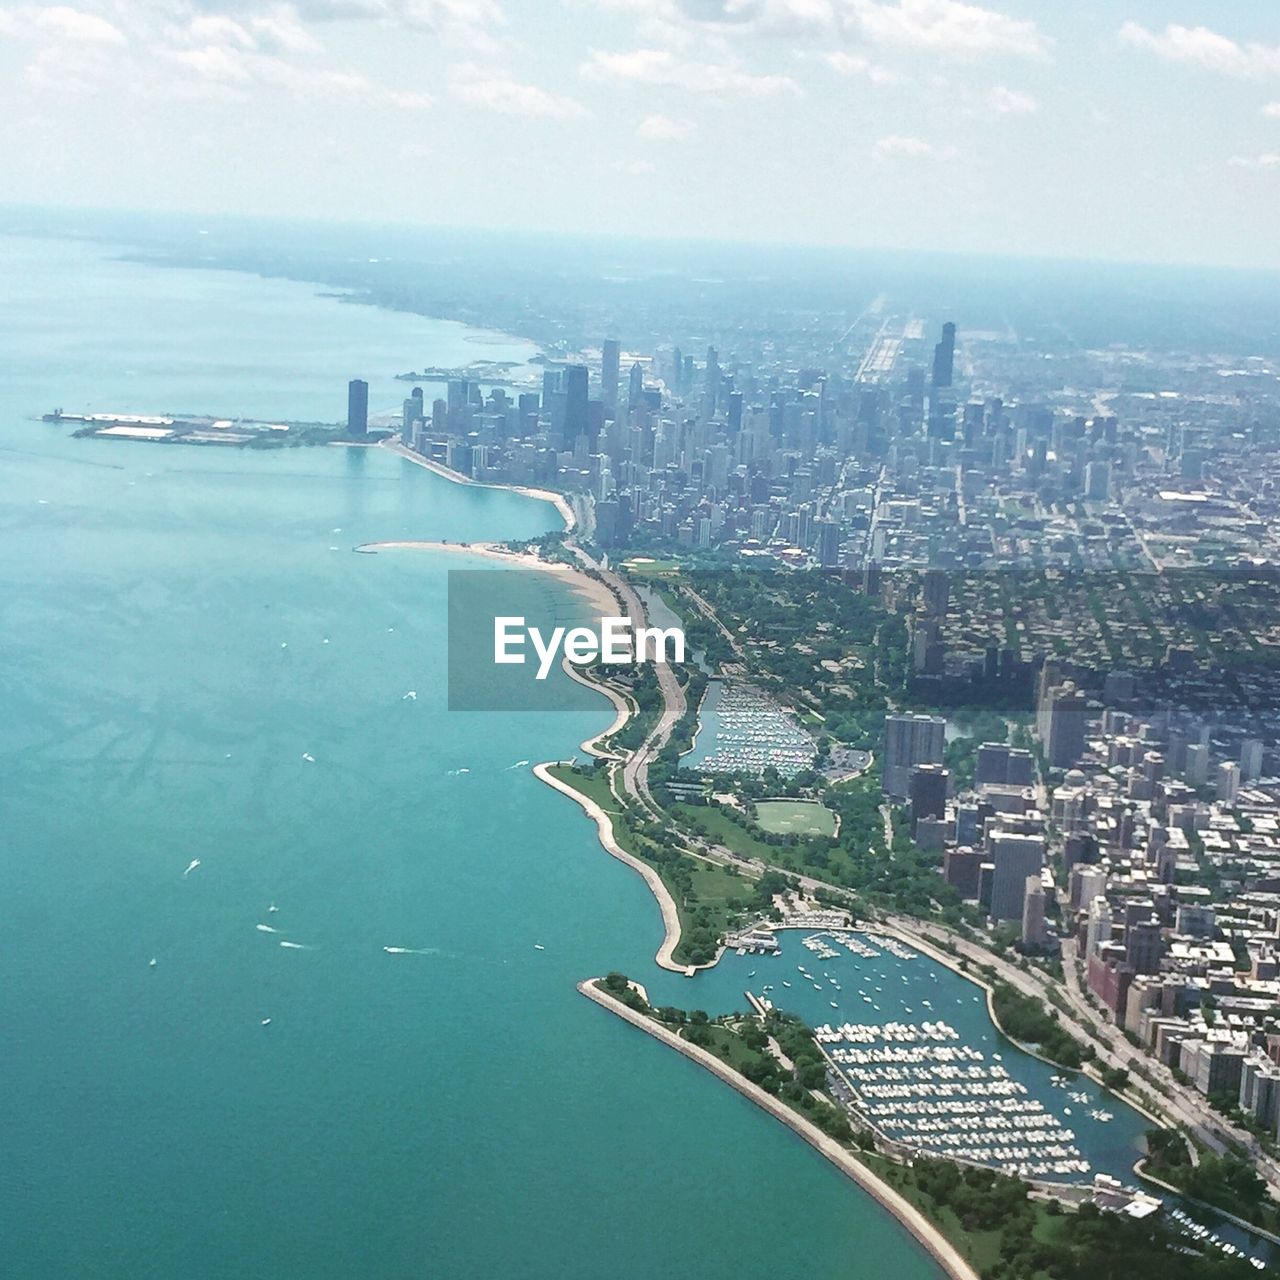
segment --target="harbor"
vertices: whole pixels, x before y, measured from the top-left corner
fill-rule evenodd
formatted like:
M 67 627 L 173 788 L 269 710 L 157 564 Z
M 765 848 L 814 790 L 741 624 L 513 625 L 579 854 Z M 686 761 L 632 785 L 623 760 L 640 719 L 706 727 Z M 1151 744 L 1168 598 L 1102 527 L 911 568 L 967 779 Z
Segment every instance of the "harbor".
M 701 1007 L 715 1014 L 745 1007 L 776 1008 L 804 1019 L 827 1058 L 832 1095 L 849 1109 L 854 1126 L 874 1129 L 887 1149 L 906 1159 L 922 1156 L 948 1159 L 1083 1193 L 1102 1176 L 1132 1189 L 1141 1185 L 1133 1169 L 1142 1154 L 1147 1119 L 1082 1073 L 1067 1071 L 1022 1051 L 992 1024 L 984 993 L 970 981 L 881 930 L 846 927 L 834 913 L 811 913 L 771 929 L 777 947 L 724 955 L 716 966 L 689 980 L 664 975 L 647 983 L 653 1002 Z M 1271 1245 L 1218 1215 L 1175 1198 L 1163 1199 L 1173 1221 L 1195 1223 L 1201 1238 L 1229 1255 L 1270 1258 Z
M 800 726 L 764 691 L 746 681 L 717 679 L 709 682 L 699 714 L 699 729 L 693 746 L 682 761 L 682 767 L 707 772 L 740 772 L 760 776 L 770 767 L 786 779 L 812 766 L 818 752 L 812 736 Z

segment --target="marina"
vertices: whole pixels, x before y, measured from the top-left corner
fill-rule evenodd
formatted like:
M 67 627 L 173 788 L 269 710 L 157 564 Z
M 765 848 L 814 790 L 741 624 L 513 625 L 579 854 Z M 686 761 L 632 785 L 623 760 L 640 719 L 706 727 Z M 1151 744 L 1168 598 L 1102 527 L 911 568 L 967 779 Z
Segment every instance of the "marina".
M 767 768 L 774 768 L 783 778 L 789 778 L 812 766 L 816 757 L 816 745 L 810 734 L 794 722 L 770 696 L 754 685 L 740 680 L 714 680 L 709 683 L 699 714 L 699 729 L 693 747 L 682 760 L 682 767 L 709 772 L 742 772 L 761 777 Z
M 1087 1182 L 1099 1171 L 1131 1184 L 1147 1120 L 1082 1075 L 1066 1073 L 1016 1048 L 991 1022 L 982 990 L 881 929 L 777 928 L 778 952 L 739 957 L 728 952 L 716 967 L 694 977 L 695 997 L 688 995 L 687 980 L 663 978 L 649 985 L 654 1000 L 701 1007 L 717 1014 L 741 1007 L 745 989 L 812 1026 L 848 1103 L 890 1142 L 906 1150 L 958 1159 L 1024 1176 L 1062 1182 Z

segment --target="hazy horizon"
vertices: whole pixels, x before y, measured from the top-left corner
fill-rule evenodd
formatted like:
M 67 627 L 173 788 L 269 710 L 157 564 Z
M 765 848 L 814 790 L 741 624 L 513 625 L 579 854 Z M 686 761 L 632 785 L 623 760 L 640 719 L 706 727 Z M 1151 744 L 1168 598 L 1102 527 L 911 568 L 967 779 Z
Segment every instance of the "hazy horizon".
M 513 0 L 80 0 L 73 4 L 16 4 L 0 10 L 0 103 L 11 125 L 0 145 L 0 202 L 233 214 L 571 234 L 606 233 L 873 251 L 995 253 L 1038 258 L 1280 268 L 1280 239 L 1272 230 L 1280 185 L 1280 36 L 1272 12 L 1237 1 L 1206 9 L 1187 0 L 1090 0 L 1068 7 L 1021 0 L 567 0 L 542 6 Z

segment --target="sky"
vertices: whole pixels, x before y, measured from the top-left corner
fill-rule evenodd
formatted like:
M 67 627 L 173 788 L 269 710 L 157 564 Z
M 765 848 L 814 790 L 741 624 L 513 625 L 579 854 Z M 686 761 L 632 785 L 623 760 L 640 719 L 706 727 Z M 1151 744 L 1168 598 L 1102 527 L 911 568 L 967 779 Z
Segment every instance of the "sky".
M 1275 0 L 992 0 L 484 0 L 75 0 L 61 5 L 0 0 L 0 203 L 97 207 L 947 251 L 1280 267 L 1280 4 Z

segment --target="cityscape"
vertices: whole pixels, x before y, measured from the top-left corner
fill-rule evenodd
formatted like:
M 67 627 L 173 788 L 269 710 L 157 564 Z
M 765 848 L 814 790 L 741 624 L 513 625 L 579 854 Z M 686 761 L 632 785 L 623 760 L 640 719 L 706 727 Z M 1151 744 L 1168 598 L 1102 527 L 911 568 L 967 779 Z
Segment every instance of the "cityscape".
M 1280 1270 L 1280 27 L 1274 5 L 944 0 L 12 0 L 0 16 L 0 684 L 1 1277 L 142 1280 L 1236 1280 Z

